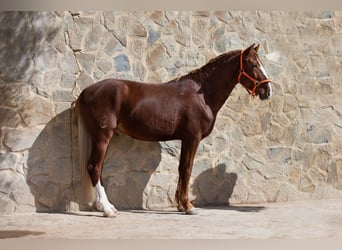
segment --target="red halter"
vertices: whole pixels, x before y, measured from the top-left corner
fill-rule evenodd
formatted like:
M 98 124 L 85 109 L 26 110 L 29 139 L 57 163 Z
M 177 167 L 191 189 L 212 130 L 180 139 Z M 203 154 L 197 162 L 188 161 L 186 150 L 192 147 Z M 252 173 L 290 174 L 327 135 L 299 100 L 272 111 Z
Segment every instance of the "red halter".
M 271 80 L 270 79 L 266 79 L 261 81 L 259 81 L 251 76 L 246 72 L 244 71 L 243 64 L 243 54 L 244 50 L 242 50 L 240 56 L 240 72 L 238 78 L 238 82 L 241 83 L 240 80 L 242 75 L 246 77 L 253 82 L 254 86 L 252 90 L 248 89 L 247 87 L 243 85 L 246 89 L 248 93 L 252 95 L 254 98 L 256 95 L 256 90 L 258 86 L 262 84 L 267 82 L 271 82 Z

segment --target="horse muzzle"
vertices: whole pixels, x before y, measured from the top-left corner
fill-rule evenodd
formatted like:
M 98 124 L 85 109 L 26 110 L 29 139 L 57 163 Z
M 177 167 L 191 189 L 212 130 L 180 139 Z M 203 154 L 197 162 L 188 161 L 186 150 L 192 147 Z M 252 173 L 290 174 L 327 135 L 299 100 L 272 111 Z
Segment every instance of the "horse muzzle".
M 260 100 L 265 100 L 269 99 L 272 95 L 272 88 L 270 80 L 269 82 L 267 82 L 258 86 L 257 92 L 259 96 Z

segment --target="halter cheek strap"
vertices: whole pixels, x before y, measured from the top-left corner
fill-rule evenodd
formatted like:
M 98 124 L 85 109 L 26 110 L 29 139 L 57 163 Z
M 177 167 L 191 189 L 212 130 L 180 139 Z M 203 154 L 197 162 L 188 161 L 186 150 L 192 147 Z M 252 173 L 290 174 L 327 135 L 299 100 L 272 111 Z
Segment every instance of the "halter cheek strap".
M 243 64 L 243 54 L 244 50 L 242 50 L 240 56 L 240 72 L 238 78 L 238 82 L 241 83 L 240 79 L 241 79 L 242 75 L 243 76 L 247 77 L 249 80 L 253 82 L 254 86 L 252 90 L 248 89 L 247 87 L 243 85 L 246 89 L 248 93 L 252 95 L 254 98 L 256 95 L 256 90 L 258 86 L 264 83 L 270 82 L 272 80 L 268 79 L 265 79 L 261 81 L 259 81 L 251 76 L 246 72 L 244 71 Z

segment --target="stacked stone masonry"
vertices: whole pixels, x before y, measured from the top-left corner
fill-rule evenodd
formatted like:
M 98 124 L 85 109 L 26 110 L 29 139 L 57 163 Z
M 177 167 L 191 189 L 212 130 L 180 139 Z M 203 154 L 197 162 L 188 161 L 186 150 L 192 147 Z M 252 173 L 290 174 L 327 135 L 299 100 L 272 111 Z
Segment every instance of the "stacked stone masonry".
M 249 11 L 146 11 L 66 12 L 0 12 L 0 213 L 43 211 L 77 210 L 80 191 L 80 171 L 77 162 L 77 136 L 71 128 L 77 125 L 69 107 L 84 88 L 97 81 L 107 78 L 117 78 L 159 83 L 173 79 L 203 65 L 212 58 L 230 50 L 245 48 L 253 43 L 260 43 L 260 56 L 270 77 L 274 80 L 272 99 L 264 102 L 250 97 L 239 84 L 219 113 L 213 133 L 201 142 L 197 152 L 191 182 L 191 198 L 196 205 L 252 203 L 312 199 L 342 198 L 342 13 L 337 11 L 311 12 Z M 123 135 L 113 137 L 106 157 L 103 175 L 103 181 L 110 200 L 120 209 L 161 209 L 173 206 L 178 173 L 177 168 L 180 150 L 180 141 L 154 142 L 141 142 Z

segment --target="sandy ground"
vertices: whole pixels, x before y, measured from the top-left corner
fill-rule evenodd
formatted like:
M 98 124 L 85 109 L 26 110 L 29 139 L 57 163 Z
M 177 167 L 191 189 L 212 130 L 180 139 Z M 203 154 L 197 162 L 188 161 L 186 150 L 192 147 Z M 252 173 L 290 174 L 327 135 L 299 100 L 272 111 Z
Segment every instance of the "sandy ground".
M 314 239 L 325 238 L 342 239 L 342 200 L 320 200 L 318 201 L 305 201 L 224 207 L 210 207 L 200 208 L 198 215 L 185 215 L 174 210 L 158 211 L 144 211 L 140 210 L 120 211 L 116 218 L 104 218 L 100 212 L 81 212 L 76 214 L 56 213 L 20 213 L 8 215 L 0 215 L 0 239 L 18 238 L 29 239 L 166 239 L 289 239 Z

